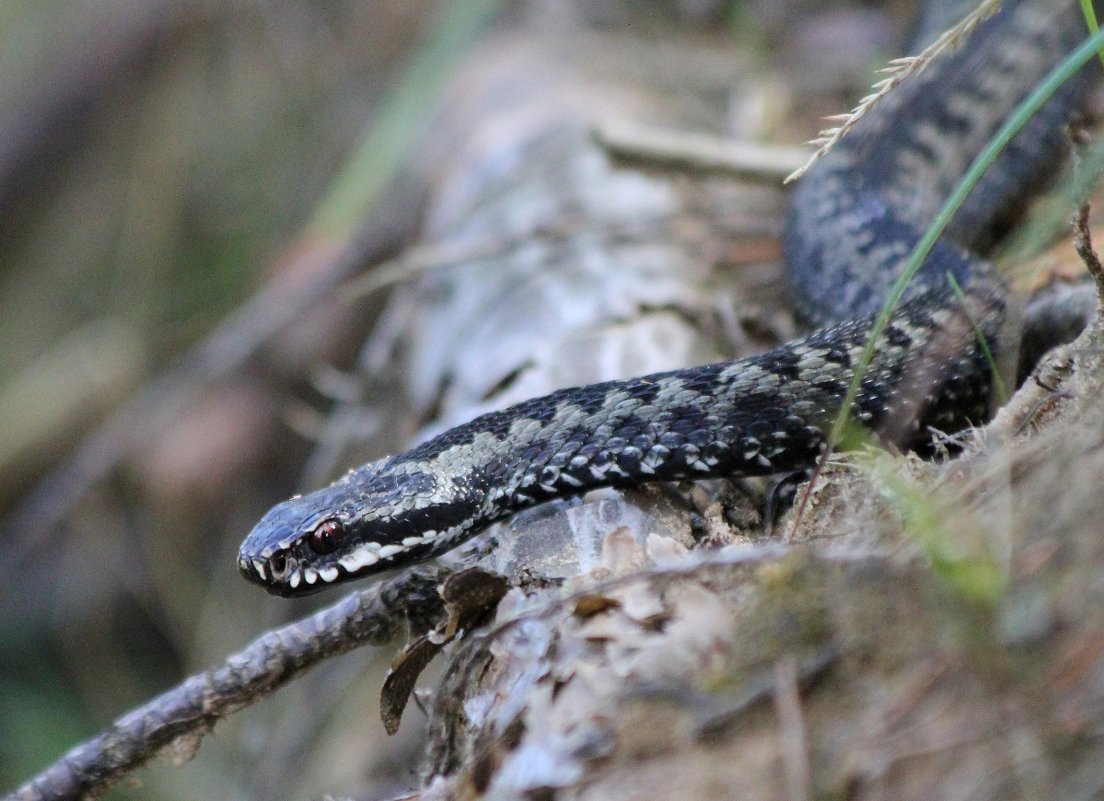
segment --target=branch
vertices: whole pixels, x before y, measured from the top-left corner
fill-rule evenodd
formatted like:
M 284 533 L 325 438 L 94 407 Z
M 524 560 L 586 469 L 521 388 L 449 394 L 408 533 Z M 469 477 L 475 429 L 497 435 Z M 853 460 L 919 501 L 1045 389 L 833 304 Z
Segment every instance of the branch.
M 445 572 L 440 568 L 408 571 L 390 580 L 348 595 L 333 605 L 299 621 L 266 632 L 221 665 L 194 675 L 160 696 L 117 719 L 109 728 L 74 749 L 2 801 L 34 801 L 80 799 L 101 794 L 130 772 L 172 745 L 190 754 L 197 748 L 200 740 L 221 719 L 266 696 L 325 659 L 339 655 L 366 644 L 382 645 L 397 635 L 407 623 L 418 634 L 435 624 L 444 607 L 436 589 Z
M 1074 230 L 1074 247 L 1090 275 L 1095 283 L 1099 307 L 1104 305 L 1104 268 L 1099 257 L 1094 250 L 1089 222 L 1090 205 L 1084 201 L 1079 207 L 1073 218 L 1072 223 Z
M 649 162 L 685 170 L 725 173 L 772 182 L 792 174 L 811 157 L 805 148 L 764 144 L 690 131 L 666 130 L 658 127 L 622 121 L 605 123 L 596 128 L 594 135 L 601 146 L 614 157 Z

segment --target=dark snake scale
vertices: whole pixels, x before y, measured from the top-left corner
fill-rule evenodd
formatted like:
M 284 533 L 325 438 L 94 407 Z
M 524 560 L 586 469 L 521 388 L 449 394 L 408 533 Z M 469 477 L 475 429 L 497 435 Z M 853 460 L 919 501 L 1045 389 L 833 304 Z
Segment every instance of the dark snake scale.
M 960 50 L 905 81 L 798 184 L 785 236 L 786 259 L 797 308 L 811 325 L 822 326 L 812 334 L 752 358 L 558 391 L 473 420 L 405 452 L 356 468 L 326 488 L 282 502 L 267 513 L 240 547 L 239 566 L 245 577 L 280 595 L 304 594 L 339 582 L 407 565 L 452 549 L 493 522 L 529 505 L 599 487 L 689 478 L 754 476 L 807 469 L 823 451 L 876 314 L 915 243 L 963 172 L 1017 103 L 1086 34 L 1073 3 L 1065 0 L 1013 1 L 976 31 Z M 1015 357 L 1016 347 L 1002 336 L 1012 315 L 1005 286 L 982 256 L 1019 213 L 1025 199 L 1052 175 L 1066 148 L 1063 127 L 1092 80 L 1093 64 L 1058 92 L 988 172 L 932 252 L 878 342 L 850 411 L 854 420 L 881 441 L 906 447 L 922 443 L 930 429 L 951 431 L 983 420 L 989 410 L 992 363 L 980 341 L 983 336 L 998 364 Z M 956 295 L 948 275 L 964 290 Z

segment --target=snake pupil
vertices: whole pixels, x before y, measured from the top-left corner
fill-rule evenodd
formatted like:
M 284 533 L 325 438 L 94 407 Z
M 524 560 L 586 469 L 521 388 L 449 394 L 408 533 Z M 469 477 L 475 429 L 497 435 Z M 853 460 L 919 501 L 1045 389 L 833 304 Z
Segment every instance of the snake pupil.
M 344 530 L 339 522 L 331 519 L 320 523 L 310 534 L 308 538 L 308 544 L 315 553 L 322 555 L 331 553 L 339 547 L 344 537 Z

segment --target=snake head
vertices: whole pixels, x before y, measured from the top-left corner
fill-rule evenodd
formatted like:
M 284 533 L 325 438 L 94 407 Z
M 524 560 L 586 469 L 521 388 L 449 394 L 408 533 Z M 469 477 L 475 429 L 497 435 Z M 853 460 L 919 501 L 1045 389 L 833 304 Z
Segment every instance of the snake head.
M 343 581 L 389 570 L 448 550 L 454 532 L 435 524 L 437 510 L 427 501 L 443 498 L 432 475 L 398 467 L 388 459 L 360 467 L 323 489 L 278 503 L 262 517 L 240 547 L 238 561 L 241 574 L 274 594 L 290 597 L 309 594 Z

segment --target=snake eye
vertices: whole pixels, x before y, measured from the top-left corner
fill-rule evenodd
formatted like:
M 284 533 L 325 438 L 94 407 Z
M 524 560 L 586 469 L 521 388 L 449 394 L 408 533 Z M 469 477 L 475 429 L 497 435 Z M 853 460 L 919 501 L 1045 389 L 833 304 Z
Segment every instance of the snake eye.
M 340 522 L 336 520 L 331 519 L 322 522 L 310 533 L 307 540 L 310 547 L 316 554 L 323 555 L 331 553 L 336 550 L 344 542 L 345 532 Z

